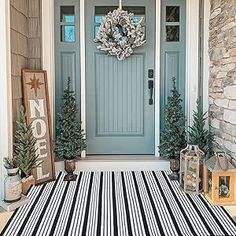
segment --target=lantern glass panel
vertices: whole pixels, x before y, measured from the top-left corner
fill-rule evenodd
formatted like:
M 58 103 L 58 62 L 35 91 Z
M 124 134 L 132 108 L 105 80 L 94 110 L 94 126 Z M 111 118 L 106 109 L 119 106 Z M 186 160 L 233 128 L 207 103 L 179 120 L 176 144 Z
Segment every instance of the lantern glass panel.
M 187 166 L 187 174 L 186 178 L 187 176 L 186 189 L 188 191 L 196 191 L 197 183 L 198 185 L 198 181 L 197 177 L 198 179 L 197 173 L 198 159 L 194 157 L 192 157 L 188 159 Z
M 203 189 L 203 160 L 200 160 L 199 163 L 199 190 Z
M 212 192 L 212 172 L 210 171 L 208 171 L 208 189 L 207 190 L 209 191 L 207 191 L 209 194 L 210 196 Z
M 184 180 L 185 182 L 184 178 L 185 164 L 185 162 L 184 157 L 181 157 L 180 166 L 181 164 L 180 169 L 180 184 L 183 189 L 184 187 Z
M 219 179 L 219 198 L 229 198 L 230 196 L 230 176 L 220 176 Z

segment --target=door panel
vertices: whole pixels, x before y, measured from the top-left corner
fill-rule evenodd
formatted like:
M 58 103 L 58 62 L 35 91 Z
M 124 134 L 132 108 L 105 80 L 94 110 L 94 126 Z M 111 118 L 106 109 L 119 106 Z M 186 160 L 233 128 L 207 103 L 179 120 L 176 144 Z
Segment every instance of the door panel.
M 95 58 L 95 99 L 96 103 L 95 107 L 96 113 L 96 136 L 135 136 L 144 134 L 143 119 L 143 89 L 144 54 L 137 54 L 131 57 L 127 64 L 125 61 L 120 62 L 114 57 L 108 57 L 107 55 L 96 53 Z
M 61 110 L 61 101 L 63 90 L 66 88 L 67 84 L 68 77 L 70 77 L 72 85 L 71 88 L 75 91 L 76 95 L 76 101 L 79 109 L 80 107 L 80 62 L 79 33 L 79 0 L 55 0 L 55 72 L 56 76 L 55 81 L 55 104 L 56 108 L 55 110 L 56 116 Z M 79 118 L 81 116 L 78 114 Z
M 179 91 L 183 100 L 183 108 L 185 103 L 185 67 L 186 36 L 186 0 L 163 0 L 162 3 L 161 26 L 162 24 L 161 33 L 161 92 L 161 108 L 160 113 L 161 127 L 161 131 L 164 126 L 164 108 L 167 103 L 167 99 L 170 94 L 173 85 L 172 78 L 176 78 L 176 84 Z
M 111 10 L 117 7 L 117 0 L 101 0 L 97 1 L 94 0 L 86 2 L 86 90 L 87 98 L 86 102 L 87 114 L 87 154 L 154 154 L 154 104 L 149 106 L 148 73 L 148 69 L 154 69 L 155 6 L 155 0 L 144 1 L 140 0 L 129 0 L 125 1 L 124 9 L 128 8 L 131 12 L 135 12 L 137 20 L 145 11 L 146 35 L 147 43 L 143 46 L 136 49 L 133 55 L 123 61 L 118 61 L 116 57 L 107 55 L 96 48 L 98 44 L 93 42 L 94 36 L 98 29 L 101 16 L 106 14 Z

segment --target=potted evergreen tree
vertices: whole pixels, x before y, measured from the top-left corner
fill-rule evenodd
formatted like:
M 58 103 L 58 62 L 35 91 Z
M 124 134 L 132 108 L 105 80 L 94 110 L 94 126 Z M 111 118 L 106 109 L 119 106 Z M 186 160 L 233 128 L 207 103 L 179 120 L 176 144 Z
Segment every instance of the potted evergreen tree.
M 69 77 L 68 79 L 67 88 L 64 90 L 62 100 L 62 110 L 60 115 L 59 113 L 59 118 L 57 128 L 57 133 L 55 147 L 55 151 L 57 158 L 65 161 L 65 169 L 67 173 L 64 179 L 66 181 L 72 181 L 76 180 L 77 175 L 73 174 L 75 167 L 75 159 L 80 156 L 82 151 L 86 149 L 85 136 L 84 132 L 81 128 L 81 123 L 78 119 L 77 115 L 78 111 L 76 103 L 75 93 L 70 88 L 71 82 Z
M 204 152 L 206 157 L 210 157 L 214 154 L 213 149 L 213 141 L 214 137 L 210 130 L 211 129 L 206 129 L 206 120 L 208 119 L 207 114 L 207 112 L 203 112 L 202 104 L 201 103 L 199 99 L 198 99 L 196 103 L 197 103 L 197 110 L 193 112 L 193 125 L 189 127 L 188 134 L 188 142 L 191 144 L 198 145 L 199 148 Z
M 36 144 L 36 140 L 33 135 L 32 131 L 31 124 L 27 124 L 23 105 L 21 108 L 19 121 L 17 121 L 17 128 L 15 132 L 14 139 L 14 155 L 17 166 L 20 168 L 21 172 L 23 193 L 26 194 L 31 185 L 35 185 L 35 180 L 32 174 L 32 170 L 41 164 L 43 162 L 37 160 L 38 156 L 37 151 L 35 144 Z
M 164 128 L 161 133 L 161 137 L 159 149 L 160 155 L 162 157 L 170 160 L 170 169 L 172 170 L 172 174 L 169 176 L 171 180 L 178 180 L 178 179 L 180 152 L 186 145 L 185 117 L 182 105 L 181 106 L 182 101 L 181 96 L 178 91 L 176 87 L 176 82 L 173 78 L 173 87 L 171 91 L 171 95 L 168 98 L 167 105 L 166 103 L 165 110 Z

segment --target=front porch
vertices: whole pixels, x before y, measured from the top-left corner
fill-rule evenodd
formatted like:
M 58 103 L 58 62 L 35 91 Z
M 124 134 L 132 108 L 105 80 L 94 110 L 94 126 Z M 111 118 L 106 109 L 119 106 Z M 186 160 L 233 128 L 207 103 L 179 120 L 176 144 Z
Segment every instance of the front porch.
M 160 133 L 163 128 L 164 110 L 170 90 L 172 76 L 177 79 L 177 86 L 183 99 L 183 104 L 187 127 L 193 123 L 192 111 L 196 109 L 196 100 L 200 97 L 204 111 L 208 111 L 209 117 L 208 124 L 214 134 L 214 150 L 224 150 L 231 158 L 236 159 L 236 66 L 236 24 L 235 20 L 236 8 L 235 1 L 189 0 L 123 1 L 124 7 L 136 12 L 136 17 L 145 16 L 145 25 L 147 33 L 147 44 L 136 51 L 130 58 L 121 62 L 98 51 L 94 42 L 94 34 L 99 26 L 99 18 L 118 5 L 118 1 L 52 0 L 6 0 L 0 4 L 0 23 L 3 32 L 0 47 L 0 76 L 2 80 L 0 87 L 1 92 L 0 109 L 0 198 L 3 198 L 5 168 L 2 163 L 5 156 L 13 157 L 13 139 L 23 97 L 21 78 L 21 69 L 47 70 L 51 117 L 52 139 L 55 140 L 56 132 L 57 114 L 60 110 L 60 99 L 67 77 L 71 78 L 79 109 L 80 117 L 87 140 L 87 150 L 82 152 L 81 159 L 76 162 L 76 170 L 82 179 L 84 188 L 76 189 L 79 181 L 72 183 L 64 183 L 61 177 L 49 184 L 33 187 L 28 195 L 31 199 L 30 206 L 23 207 L 13 213 L 6 213 L 0 209 L 0 232 L 7 223 L 5 235 L 20 235 L 24 232 L 39 234 L 38 227 L 48 233 L 40 235 L 62 235 L 66 228 L 73 235 L 78 231 L 83 235 L 95 235 L 95 231 L 100 235 L 116 235 L 113 225 L 114 218 L 120 218 L 116 225 L 120 235 L 164 235 L 171 235 L 170 230 L 183 235 L 236 235 L 235 224 L 231 221 L 224 209 L 233 217 L 236 218 L 236 206 L 214 207 L 201 195 L 197 197 L 181 192 L 177 182 L 169 182 L 164 171 L 169 171 L 170 162 L 159 155 Z M 87 206 L 93 201 L 90 211 L 83 208 L 82 215 L 77 217 L 71 207 L 79 208 L 80 195 L 85 197 Z M 180 6 L 179 18 L 170 23 L 166 18 L 166 8 Z M 179 35 L 175 36 L 174 42 L 167 42 L 166 28 L 179 26 Z M 62 27 L 75 26 L 75 37 L 62 36 Z M 55 160 L 55 172 L 64 175 L 64 161 Z M 63 20 L 62 14 L 72 16 L 76 19 L 68 22 Z M 93 220 L 92 210 L 96 216 L 96 226 L 87 227 Z M 114 204 L 124 213 L 114 214 Z M 81 226 L 70 224 L 68 219 L 79 222 Z M 41 213 L 39 201 L 43 204 L 43 208 L 48 214 Z M 182 219 L 185 223 L 180 227 L 174 224 Z M 57 217 L 65 229 L 60 228 L 56 221 Z M 153 95 L 151 93 L 149 80 L 153 82 Z M 106 198 L 105 194 L 117 194 L 112 198 Z M 51 204 L 49 197 L 53 198 L 57 204 Z M 154 215 L 165 210 L 166 214 Z M 51 211 L 55 206 L 57 210 L 55 214 Z M 192 214 L 200 220 L 196 223 Z M 135 211 L 140 218 L 135 220 Z M 29 219 L 23 217 L 27 211 Z M 65 209 L 68 205 L 72 213 Z M 41 221 L 36 217 L 39 212 Z M 17 217 L 22 219 L 16 224 Z M 164 223 L 168 218 L 169 226 Z M 13 220 L 7 221 L 14 214 Z M 114 199 L 123 203 L 115 203 Z M 51 218 L 53 223 L 48 225 Z M 225 220 L 226 224 L 220 225 Z

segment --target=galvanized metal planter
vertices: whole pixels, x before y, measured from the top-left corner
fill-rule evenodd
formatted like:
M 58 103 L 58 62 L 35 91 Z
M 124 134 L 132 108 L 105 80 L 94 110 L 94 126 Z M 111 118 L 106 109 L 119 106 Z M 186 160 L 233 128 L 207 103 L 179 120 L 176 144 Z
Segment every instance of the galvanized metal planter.
M 22 191 L 22 185 L 21 178 L 19 174 L 19 168 L 14 168 L 12 169 L 6 169 L 8 175 L 7 175 L 4 181 L 4 201 L 8 203 L 12 203 L 20 200 L 21 199 Z

